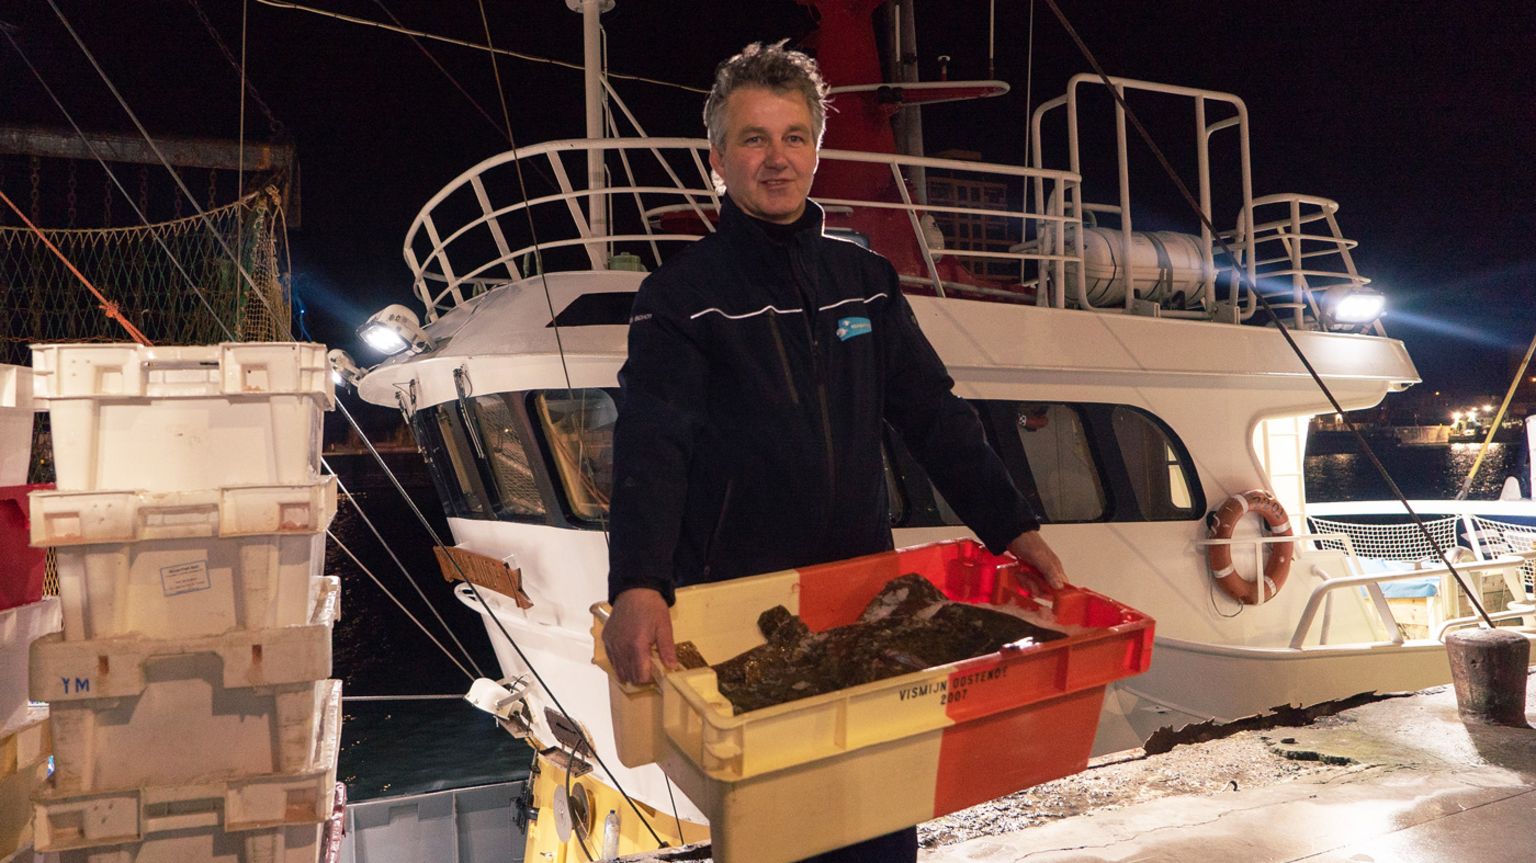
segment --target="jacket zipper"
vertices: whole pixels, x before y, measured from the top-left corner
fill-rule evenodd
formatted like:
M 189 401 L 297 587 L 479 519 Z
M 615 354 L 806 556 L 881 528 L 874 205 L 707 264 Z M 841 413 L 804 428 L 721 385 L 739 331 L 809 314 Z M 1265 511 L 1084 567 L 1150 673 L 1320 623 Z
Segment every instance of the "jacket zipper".
M 816 379 L 825 457 L 829 508 L 831 504 L 832 490 L 836 488 L 836 463 L 833 451 L 833 439 L 830 423 L 830 414 L 824 362 L 816 326 L 816 319 L 819 314 L 809 284 L 795 250 L 790 249 L 791 271 L 805 310 L 802 318 L 811 344 L 814 374 Z
M 768 316 L 769 326 L 779 358 L 784 378 L 784 382 L 792 403 L 796 405 L 800 404 L 799 392 L 794 380 L 780 328 L 777 315 Z
M 703 564 L 701 571 L 701 577 L 703 581 L 708 582 L 711 575 L 714 553 L 723 530 L 731 499 L 734 485 L 734 479 L 730 479 L 727 483 L 722 499 L 716 524 L 704 551 Z

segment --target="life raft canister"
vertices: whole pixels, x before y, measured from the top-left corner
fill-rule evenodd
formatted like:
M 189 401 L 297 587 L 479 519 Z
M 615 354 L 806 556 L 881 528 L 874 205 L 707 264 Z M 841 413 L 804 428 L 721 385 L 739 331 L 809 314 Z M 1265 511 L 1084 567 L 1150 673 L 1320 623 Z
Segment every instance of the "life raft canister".
M 1295 542 L 1266 543 L 1267 552 L 1262 573 L 1262 582 L 1257 578 L 1250 580 L 1238 574 L 1232 563 L 1232 546 L 1224 544 L 1208 545 L 1207 558 L 1212 577 L 1231 598 L 1248 605 L 1260 604 L 1276 595 L 1286 581 L 1295 551 Z M 1208 539 L 1230 540 L 1238 522 L 1250 511 L 1262 517 L 1267 534 L 1271 536 L 1291 536 L 1293 532 L 1287 513 L 1276 497 L 1266 489 L 1256 489 L 1234 495 L 1208 516 Z M 1264 588 L 1261 598 L 1260 583 Z

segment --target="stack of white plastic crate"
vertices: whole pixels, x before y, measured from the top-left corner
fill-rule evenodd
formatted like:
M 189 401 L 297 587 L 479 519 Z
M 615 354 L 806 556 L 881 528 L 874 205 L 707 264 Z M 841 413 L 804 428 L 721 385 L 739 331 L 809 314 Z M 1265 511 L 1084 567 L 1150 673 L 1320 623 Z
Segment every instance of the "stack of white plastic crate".
M 38 640 L 31 650 L 31 695 L 50 703 L 55 772 L 35 800 L 35 843 L 65 863 L 296 863 L 317 860 L 323 823 L 331 811 L 340 718 L 340 683 L 330 679 L 330 630 L 338 612 L 339 584 L 323 574 L 324 532 L 337 509 L 334 479 L 319 476 L 321 418 L 335 399 L 323 346 L 291 343 L 227 343 L 212 347 L 144 347 L 130 344 L 34 346 L 37 396 L 51 413 L 58 489 L 31 495 L 32 543 L 56 550 L 64 631 Z
M 24 485 L 29 470 L 33 423 L 32 370 L 20 366 L 0 365 L 0 861 L 32 861 L 32 795 L 47 778 L 49 748 L 46 706 L 30 705 L 26 694 L 27 659 L 30 642 L 60 627 L 59 600 L 41 596 L 43 558 L 27 546 L 26 497 L 31 487 Z

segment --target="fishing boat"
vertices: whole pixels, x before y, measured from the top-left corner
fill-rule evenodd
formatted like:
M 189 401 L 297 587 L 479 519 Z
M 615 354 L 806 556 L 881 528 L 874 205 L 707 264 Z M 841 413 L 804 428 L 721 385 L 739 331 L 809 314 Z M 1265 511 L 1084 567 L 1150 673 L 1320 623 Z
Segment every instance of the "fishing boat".
M 1135 748 L 1155 732 L 1378 692 L 1417 689 L 1447 680 L 1444 633 L 1482 620 L 1532 626 L 1531 567 L 1536 511 L 1529 501 L 1409 501 L 1421 531 L 1400 502 L 1308 503 L 1302 471 L 1312 418 L 1368 408 L 1420 381 L 1411 356 L 1380 324 L 1384 298 L 1357 269 L 1337 203 L 1322 195 L 1254 189 L 1248 109 L 1238 94 L 1086 73 L 1032 111 L 1029 165 L 923 156 L 914 120 L 922 104 L 973 99 L 979 117 L 1006 82 L 892 80 L 881 67 L 869 21 L 876 4 L 818 2 L 820 59 L 835 101 L 812 197 L 827 211 L 827 233 L 881 252 L 896 266 L 916 317 L 1044 521 L 1043 532 L 1075 582 L 1146 612 L 1158 622 L 1151 671 L 1109 688 L 1094 751 Z M 394 354 L 370 369 L 338 356 L 337 368 L 365 400 L 403 412 L 429 465 L 455 544 L 443 557 L 458 598 L 482 617 L 505 679 L 476 696 L 539 752 L 530 779 L 527 859 L 595 859 L 704 838 L 704 814 L 654 766 L 624 767 L 615 746 L 608 677 L 594 663 L 591 606 L 605 598 L 611 440 L 631 302 L 647 271 L 714 228 L 720 204 L 703 139 L 648 136 L 604 80 L 597 33 L 605 2 L 582 0 L 586 26 L 586 135 L 523 146 L 471 166 L 425 203 L 403 244 L 420 312 L 398 303 L 370 318 L 364 337 Z M 1128 118 L 1142 98 L 1181 103 L 1194 119 L 1189 141 L 1162 145 L 1177 162 L 1194 165 L 1186 230 L 1147 230 L 1132 194 Z M 895 434 L 884 452 L 896 545 L 901 548 L 968 534 Z M 1115 170 L 1092 177 L 1090 154 L 1110 154 Z

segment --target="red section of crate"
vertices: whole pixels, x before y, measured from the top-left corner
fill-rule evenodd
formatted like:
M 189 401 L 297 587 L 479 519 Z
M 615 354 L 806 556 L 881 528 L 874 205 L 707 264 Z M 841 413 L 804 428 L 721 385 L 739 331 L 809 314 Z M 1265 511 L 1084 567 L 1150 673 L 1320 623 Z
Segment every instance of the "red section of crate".
M 873 595 L 895 576 L 920 573 L 954 601 L 1012 605 L 1043 611 L 1074 635 L 1025 650 L 1006 650 L 956 664 L 944 684 L 929 695 L 955 724 L 942 732 L 933 802 L 935 817 L 1081 770 L 1090 756 L 1106 683 L 1144 672 L 1150 663 L 1154 626 L 1146 615 L 1091 591 L 1075 587 L 1037 598 L 1026 584 L 1027 567 L 1010 556 L 994 555 L 972 540 L 936 544 L 800 569 L 801 617 L 816 631 L 853 622 Z
M 28 495 L 33 491 L 52 488 L 51 483 L 0 487 L 0 611 L 36 602 L 41 599 L 46 565 L 46 549 L 30 548 L 29 513 Z

